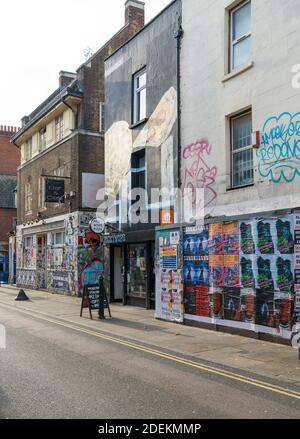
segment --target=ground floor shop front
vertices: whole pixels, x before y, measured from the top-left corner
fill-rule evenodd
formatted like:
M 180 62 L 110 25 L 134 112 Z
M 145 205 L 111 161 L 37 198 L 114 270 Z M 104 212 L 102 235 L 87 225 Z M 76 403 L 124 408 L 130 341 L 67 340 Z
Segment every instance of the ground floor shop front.
M 18 226 L 16 236 L 16 281 L 18 286 L 36 289 L 40 289 L 64 294 L 81 295 L 84 285 L 88 284 L 97 283 L 100 275 L 104 275 L 104 253 L 100 235 L 92 232 L 89 226 L 91 220 L 95 218 L 95 213 L 87 212 L 75 212 L 63 216 L 55 217 L 42 221 L 36 225 Z
M 113 302 L 121 302 L 125 305 L 142 307 L 148 309 L 155 309 L 155 273 L 154 269 L 155 253 L 155 235 L 154 230 L 150 231 L 145 231 L 133 232 L 124 234 L 124 243 L 119 243 L 115 242 L 106 247 L 109 254 L 109 286 L 110 300 Z

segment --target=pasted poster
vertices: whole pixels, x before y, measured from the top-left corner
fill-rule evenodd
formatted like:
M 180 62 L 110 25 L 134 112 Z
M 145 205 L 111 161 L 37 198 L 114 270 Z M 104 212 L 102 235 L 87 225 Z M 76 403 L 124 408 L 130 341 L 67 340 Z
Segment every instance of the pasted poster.
M 209 254 L 212 255 L 222 255 L 224 252 L 224 247 L 223 228 L 223 224 L 221 223 L 217 223 L 215 224 L 210 224 L 209 227 Z
M 241 319 L 241 292 L 239 288 L 224 288 L 224 318 L 225 320 L 229 320 L 240 321 Z
M 185 312 L 188 314 L 206 317 L 210 316 L 209 283 L 210 279 L 209 272 L 209 259 L 208 255 L 209 243 L 208 228 L 198 227 L 185 228 L 183 243 L 184 267 L 185 301 Z
M 241 321 L 244 322 L 254 324 L 255 322 L 255 302 L 256 294 L 254 289 L 248 288 L 249 289 L 245 288 L 241 289 Z
M 240 222 L 240 283 L 243 288 L 251 288 L 255 287 L 260 290 L 267 292 L 275 291 L 288 292 L 293 292 L 294 276 L 294 238 L 293 234 L 294 224 L 292 216 L 287 216 L 282 218 L 253 220 Z
M 183 321 L 183 272 L 181 265 L 179 254 L 180 236 L 180 229 L 172 229 L 170 230 L 162 230 L 156 232 L 156 245 L 157 249 L 156 256 L 156 301 L 155 316 L 160 319 L 182 323 Z
M 209 262 L 210 282 L 211 286 L 216 287 L 220 287 L 224 286 L 224 256 L 222 255 L 209 255 Z
M 238 288 L 239 286 L 240 281 L 239 272 L 239 255 L 230 255 L 226 254 L 223 259 L 224 263 L 224 270 L 223 274 L 224 286 L 227 287 Z
M 239 223 L 237 222 L 229 222 L 231 223 L 227 223 L 223 224 L 223 239 L 224 255 L 238 255 L 239 253 Z
M 158 302 L 156 308 L 156 317 L 166 320 L 171 321 L 183 322 L 183 293 L 182 270 L 162 270 L 164 269 L 158 271 L 156 286 L 157 290 L 157 296 Z

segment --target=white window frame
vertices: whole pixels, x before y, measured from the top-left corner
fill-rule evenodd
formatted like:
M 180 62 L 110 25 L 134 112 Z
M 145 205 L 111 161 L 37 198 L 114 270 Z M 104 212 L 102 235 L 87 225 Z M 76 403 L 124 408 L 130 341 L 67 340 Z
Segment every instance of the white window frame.
M 231 72 L 242 67 L 242 65 L 237 67 L 234 67 L 234 46 L 235 46 L 243 41 L 248 38 L 251 38 L 252 34 L 251 30 L 234 41 L 233 36 L 233 28 L 234 30 L 233 24 L 234 20 L 233 19 L 234 13 L 235 13 L 240 9 L 246 5 L 246 4 L 251 3 L 252 0 L 245 0 L 237 6 L 230 11 L 230 70 Z M 251 58 L 250 56 L 249 61 L 250 63 Z
M 105 132 L 105 104 L 104 102 L 100 102 L 99 105 L 99 132 L 101 133 Z
M 63 139 L 64 127 L 64 117 L 63 113 L 61 114 L 55 118 L 55 138 L 56 142 L 58 142 Z
M 44 128 L 39 131 L 39 147 L 40 151 L 44 151 L 46 149 L 47 145 L 47 136 L 46 138 L 47 131 L 45 126 Z
M 25 142 L 24 149 L 25 149 L 24 153 L 24 157 L 25 161 L 29 161 L 32 157 L 32 137 Z
M 63 231 L 57 231 L 52 233 L 52 241 L 53 245 L 51 245 L 55 248 L 61 248 L 65 246 L 65 232 Z M 62 242 L 57 243 L 57 235 L 60 235 L 61 239 L 59 240 Z
M 25 213 L 28 214 L 32 213 L 32 186 L 31 182 L 29 182 L 25 184 Z
M 133 124 L 135 124 L 145 119 L 147 112 L 147 72 L 146 67 L 135 74 L 134 73 L 133 80 Z M 140 93 L 144 90 L 146 90 L 145 107 L 145 117 L 141 118 L 140 113 L 141 113 L 140 108 Z M 140 77 L 144 75 L 145 73 L 146 77 L 145 84 L 140 87 L 137 86 L 137 82 Z
M 252 114 L 253 116 L 252 110 L 248 110 L 250 111 L 243 112 L 236 115 L 230 118 L 230 131 L 231 139 L 230 143 L 231 165 L 231 188 L 233 189 L 237 189 L 253 185 L 254 183 L 254 166 L 253 169 L 253 179 L 252 183 L 247 183 L 240 185 L 234 185 L 234 172 L 233 164 L 234 166 L 234 161 L 233 159 L 235 154 L 250 150 L 251 150 L 253 154 L 253 146 L 251 142 L 251 144 L 239 149 L 233 150 L 233 121 L 238 119 L 247 115 L 251 115 L 252 125 L 253 123 Z

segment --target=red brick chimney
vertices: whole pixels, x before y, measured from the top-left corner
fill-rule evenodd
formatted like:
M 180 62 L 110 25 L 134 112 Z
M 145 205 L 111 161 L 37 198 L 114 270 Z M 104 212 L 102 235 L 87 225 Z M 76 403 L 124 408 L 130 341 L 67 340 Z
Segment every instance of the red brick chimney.
M 144 26 L 145 20 L 145 10 L 144 12 L 145 3 L 141 1 L 137 0 L 127 0 L 125 3 L 125 25 L 129 23 L 136 24 L 137 28 L 140 29 Z
M 21 128 L 13 126 L 0 125 L 0 135 L 7 136 L 7 137 L 11 137 Z

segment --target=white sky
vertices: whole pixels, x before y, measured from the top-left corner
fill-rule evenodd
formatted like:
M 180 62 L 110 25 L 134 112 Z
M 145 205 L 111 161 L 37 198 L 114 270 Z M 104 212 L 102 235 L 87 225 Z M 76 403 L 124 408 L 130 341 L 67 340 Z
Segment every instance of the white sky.
M 94 53 L 98 49 L 117 31 L 124 25 L 124 0 L 11 0 L 1 2 L 1 22 L 0 31 L 1 53 L 0 88 L 0 125 L 20 126 L 20 118 L 31 112 L 53 91 L 58 87 L 58 75 L 60 70 L 75 71 L 85 60 L 85 51 L 90 47 Z M 142 0 L 146 3 L 145 8 L 147 22 L 169 4 L 171 0 Z

